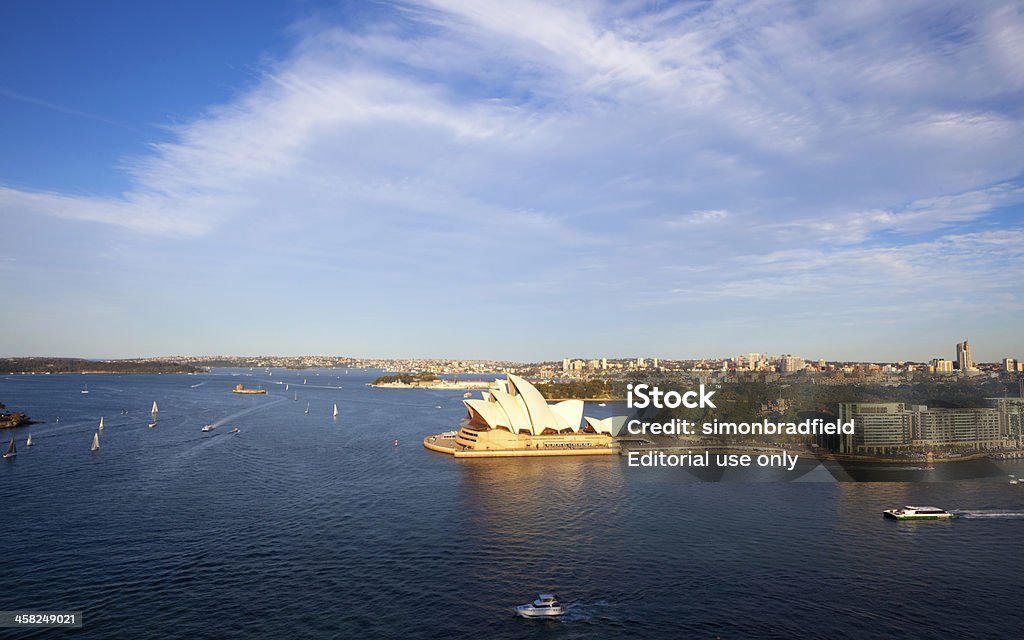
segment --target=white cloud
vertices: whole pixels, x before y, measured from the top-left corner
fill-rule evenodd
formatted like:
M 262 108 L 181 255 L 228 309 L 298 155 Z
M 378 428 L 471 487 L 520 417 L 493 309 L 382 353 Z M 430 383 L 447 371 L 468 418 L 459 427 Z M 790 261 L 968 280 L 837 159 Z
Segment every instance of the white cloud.
M 991 274 L 993 263 L 960 253 L 965 246 L 1005 258 L 1019 249 L 1016 231 L 991 215 L 1000 208 L 1022 203 L 1024 128 L 1018 109 L 1024 80 L 1019 64 L 1024 20 L 1014 4 L 934 2 L 792 3 L 773 0 L 679 4 L 651 9 L 632 3 L 479 2 L 408 2 L 376 22 L 343 28 L 311 22 L 296 26 L 299 42 L 290 55 L 266 65 L 254 86 L 189 122 L 172 127 L 170 141 L 153 144 L 150 154 L 122 161 L 133 182 L 125 193 L 99 196 L 0 188 L 0 215 L 80 221 L 213 246 L 275 246 L 305 269 L 355 269 L 381 252 L 397 265 L 445 264 L 445 287 L 451 298 L 487 278 L 476 270 L 494 261 L 516 266 L 517 287 L 571 285 L 575 302 L 589 304 L 635 288 L 627 270 L 656 256 L 663 281 L 649 290 L 697 291 L 721 299 L 822 295 L 852 289 L 869 305 L 873 285 L 908 291 L 916 284 L 930 291 Z M 481 311 L 501 302 L 500 284 L 472 290 Z M 707 286 L 695 289 L 678 281 L 696 261 L 704 266 Z M 962 225 L 984 223 L 993 236 L 971 236 Z M 1011 262 L 1001 267 L 1019 276 L 1021 267 Z

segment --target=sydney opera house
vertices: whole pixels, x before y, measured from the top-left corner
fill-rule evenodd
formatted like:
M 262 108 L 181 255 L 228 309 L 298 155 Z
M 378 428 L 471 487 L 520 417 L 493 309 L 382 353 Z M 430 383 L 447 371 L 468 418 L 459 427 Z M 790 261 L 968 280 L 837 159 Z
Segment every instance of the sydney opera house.
M 614 453 L 614 436 L 611 418 L 601 420 L 583 417 L 584 401 L 571 399 L 550 405 L 535 387 L 523 378 L 509 374 L 506 381 L 499 380 L 478 399 L 463 400 L 468 412 L 458 431 L 429 436 L 423 440 L 426 448 L 460 457 L 546 456 L 561 455 L 597 455 Z

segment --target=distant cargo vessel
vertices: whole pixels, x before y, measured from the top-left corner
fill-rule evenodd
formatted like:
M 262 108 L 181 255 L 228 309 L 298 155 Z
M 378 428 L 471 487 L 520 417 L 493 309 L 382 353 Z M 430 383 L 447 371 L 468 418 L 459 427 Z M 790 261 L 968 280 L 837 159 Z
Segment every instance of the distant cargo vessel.
M 248 389 L 244 388 L 243 384 L 239 383 L 235 387 L 232 392 L 239 394 L 266 394 L 268 391 L 261 389 Z

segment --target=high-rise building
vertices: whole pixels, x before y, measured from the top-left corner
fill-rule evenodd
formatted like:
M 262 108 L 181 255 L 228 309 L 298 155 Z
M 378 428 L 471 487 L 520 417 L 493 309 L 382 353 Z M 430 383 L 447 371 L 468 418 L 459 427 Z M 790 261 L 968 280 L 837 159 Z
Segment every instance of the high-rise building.
M 562 372 L 566 372 L 570 371 L 571 367 L 571 362 L 569 358 L 564 358 L 562 362 Z
M 953 361 L 942 359 L 932 359 L 931 366 L 932 364 L 932 370 L 936 373 L 953 373 Z
M 802 358 L 788 355 L 782 357 L 780 365 L 780 371 L 783 373 L 790 373 L 802 370 L 804 368 L 805 364 Z
M 974 368 L 971 356 L 970 345 L 967 338 L 963 343 L 958 343 L 956 347 L 956 352 L 958 368 L 961 371 L 967 371 Z
M 1003 359 L 1003 370 L 1007 372 L 1016 372 L 1016 363 L 1015 359 L 1007 357 Z

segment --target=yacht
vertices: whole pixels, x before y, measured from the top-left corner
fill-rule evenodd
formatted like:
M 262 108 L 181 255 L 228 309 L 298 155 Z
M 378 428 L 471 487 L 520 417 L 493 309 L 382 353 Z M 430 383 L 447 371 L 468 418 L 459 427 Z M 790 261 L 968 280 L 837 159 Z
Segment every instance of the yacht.
M 936 507 L 918 506 L 908 506 L 901 509 L 890 509 L 883 511 L 884 517 L 900 520 L 921 520 L 944 519 L 956 518 L 956 515 L 945 510 Z
M 240 429 L 236 427 L 231 430 L 231 433 L 239 433 L 240 431 Z
M 202 433 L 203 432 L 207 432 L 211 431 L 215 428 L 214 425 L 206 425 L 201 428 Z
M 562 615 L 564 611 L 559 602 L 556 595 L 552 594 L 539 594 L 537 599 L 533 603 L 516 606 L 515 610 L 518 615 L 529 618 L 535 618 L 556 617 Z

